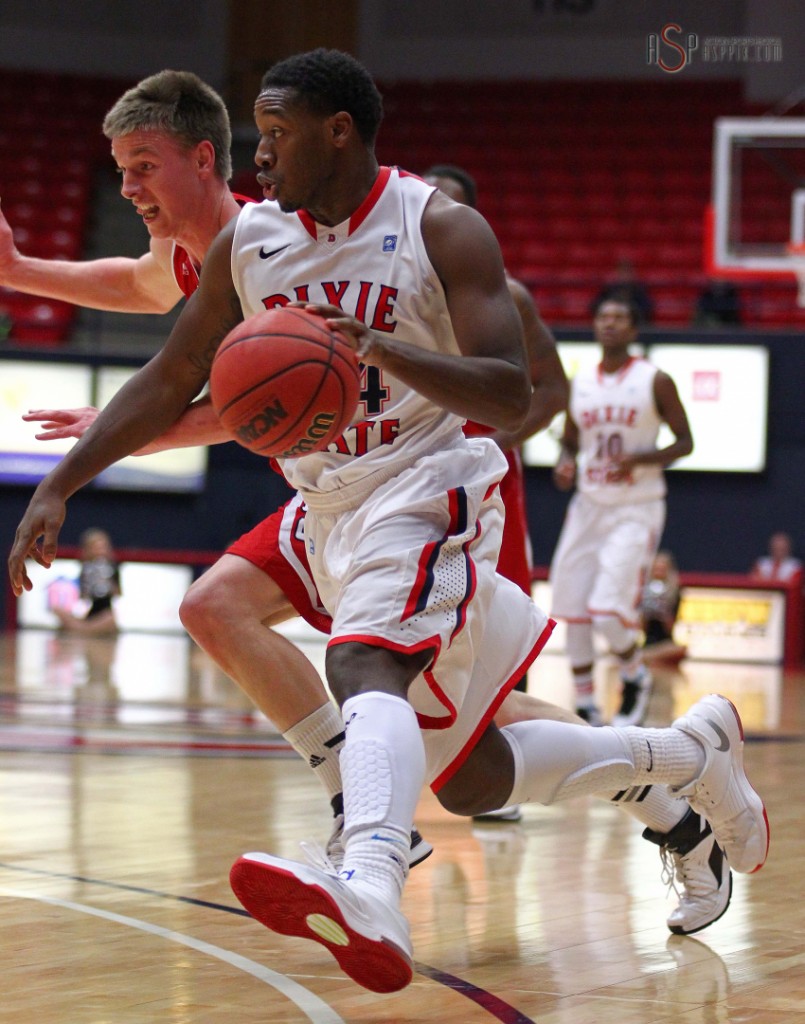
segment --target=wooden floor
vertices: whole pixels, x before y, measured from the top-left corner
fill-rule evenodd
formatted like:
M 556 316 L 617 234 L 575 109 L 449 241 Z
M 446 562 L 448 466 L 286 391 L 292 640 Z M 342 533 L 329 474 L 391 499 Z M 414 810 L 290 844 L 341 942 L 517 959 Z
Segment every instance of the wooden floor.
M 262 849 L 298 859 L 300 840 L 327 838 L 328 812 L 318 785 L 273 729 L 183 636 L 124 635 L 115 640 L 80 641 L 41 629 L 1 637 L 0 730 L 0 1021 L 16 1024 L 241 1024 L 434 1021 L 440 1024 L 713 1024 L 719 1022 L 805 1023 L 805 915 L 803 911 L 805 679 L 776 669 L 700 662 L 657 674 L 649 724 L 665 724 L 700 695 L 718 689 L 739 704 L 747 728 L 747 769 L 768 805 L 773 837 L 768 864 L 757 876 L 736 876 L 732 906 L 724 918 L 695 937 L 671 937 L 664 921 L 674 902 L 661 881 L 657 849 L 644 841 L 635 823 L 604 803 L 584 799 L 553 808 L 527 807 L 521 825 L 480 825 L 444 813 L 430 794 L 423 794 L 416 823 L 436 848 L 430 859 L 412 871 L 403 902 L 412 924 L 417 971 L 412 986 L 395 996 L 375 996 L 349 981 L 320 946 L 271 934 L 244 914 L 227 883 L 229 865 L 242 851 Z M 570 679 L 563 656 L 541 657 L 528 684 L 540 696 L 568 704 Z M 600 697 L 612 710 L 617 691 L 610 669 L 596 679 Z

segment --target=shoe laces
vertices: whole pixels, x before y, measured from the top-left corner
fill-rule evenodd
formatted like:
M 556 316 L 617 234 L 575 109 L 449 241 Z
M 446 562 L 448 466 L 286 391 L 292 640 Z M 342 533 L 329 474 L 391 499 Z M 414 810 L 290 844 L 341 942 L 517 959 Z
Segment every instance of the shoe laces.
M 740 811 L 731 818 L 726 818 L 718 822 L 717 831 L 717 841 L 723 850 L 732 844 L 741 845 L 745 839 L 745 829 L 742 829 L 741 814 Z M 704 787 L 698 786 L 695 794 L 689 799 L 692 805 L 698 803 L 706 810 L 703 815 L 710 820 L 711 827 L 715 833 L 712 820 L 712 812 L 715 805 L 715 801 L 709 790 Z M 709 816 L 706 811 L 710 811 Z
M 300 847 L 306 859 L 310 865 L 329 874 L 336 876 L 338 875 L 338 870 L 336 866 L 329 856 L 324 846 L 319 842 L 315 840 L 301 840 Z
M 308 862 L 314 867 L 332 874 L 337 875 L 341 869 L 345 853 L 343 842 L 343 814 L 339 814 L 334 818 L 332 831 L 325 846 L 315 840 L 304 840 L 300 842 L 300 846 Z
M 681 854 L 666 846 L 662 846 L 660 850 L 662 864 L 661 881 L 667 886 L 666 895 L 670 895 L 672 890 L 680 902 L 695 896 L 705 894 L 708 890 L 708 886 L 697 869 L 700 865 L 696 862 L 692 856 Z
M 661 881 L 667 887 L 665 895 L 670 895 L 672 889 L 678 900 L 681 896 L 677 883 L 677 879 L 684 890 L 685 884 L 685 875 L 681 856 L 672 853 L 667 846 L 661 846 L 660 850 L 661 864 L 662 862 Z

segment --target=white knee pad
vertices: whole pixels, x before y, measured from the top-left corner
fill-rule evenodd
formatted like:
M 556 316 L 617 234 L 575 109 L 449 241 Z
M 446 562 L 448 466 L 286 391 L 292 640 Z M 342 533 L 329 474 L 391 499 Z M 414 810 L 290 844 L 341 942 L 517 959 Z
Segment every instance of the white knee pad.
M 618 654 L 625 652 L 636 643 L 637 635 L 633 629 L 627 628 L 615 615 L 594 615 L 593 620 L 593 626 L 596 632 L 605 638 L 611 652 Z
M 361 829 L 402 824 L 404 831 L 408 834 L 426 773 L 425 750 L 415 712 L 409 703 L 403 699 L 379 692 L 369 692 L 347 699 L 342 709 L 346 730 L 346 740 L 339 757 L 343 786 L 345 811 L 344 838 Z

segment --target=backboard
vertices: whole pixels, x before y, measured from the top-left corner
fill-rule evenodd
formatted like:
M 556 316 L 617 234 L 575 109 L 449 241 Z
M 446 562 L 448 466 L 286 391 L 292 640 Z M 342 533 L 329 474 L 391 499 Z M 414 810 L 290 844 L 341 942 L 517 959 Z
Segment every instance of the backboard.
M 805 117 L 718 117 L 714 124 L 712 181 L 712 198 L 705 230 L 705 270 L 712 276 L 743 280 L 790 280 L 796 272 L 796 255 L 789 247 L 805 243 Z

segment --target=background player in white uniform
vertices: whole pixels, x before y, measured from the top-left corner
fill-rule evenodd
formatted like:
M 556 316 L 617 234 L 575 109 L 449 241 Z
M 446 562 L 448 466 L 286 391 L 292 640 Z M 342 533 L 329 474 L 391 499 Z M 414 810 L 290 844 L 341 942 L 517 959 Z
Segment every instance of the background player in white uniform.
M 499 249 L 484 219 L 411 178 L 377 167 L 373 145 L 380 114 L 379 97 L 365 69 L 343 53 L 318 51 L 282 62 L 267 74 L 254 111 L 260 137 L 257 155 L 266 197 L 276 200 L 284 214 L 262 205 L 238 223 L 243 249 L 233 248 L 234 225 L 226 226 L 210 250 L 195 298 L 183 311 L 164 349 L 123 388 L 75 447 L 38 487 L 21 522 L 8 565 L 14 592 L 30 585 L 24 559 L 52 562 L 67 498 L 108 464 L 141 447 L 175 421 L 203 384 L 216 346 L 244 314 L 287 290 L 350 294 L 352 302 L 368 297 L 369 325 L 332 304 L 317 308 L 350 336 L 365 366 L 377 370 L 389 404 L 327 452 L 284 464 L 312 507 L 305 533 L 319 590 L 334 622 L 326 669 L 348 732 L 341 759 L 344 782 L 346 855 L 340 876 L 262 854 L 242 858 L 233 880 L 254 914 L 279 931 L 314 938 L 332 951 L 348 974 L 371 989 L 389 991 L 409 983 L 412 965 L 407 923 L 399 910 L 413 810 L 426 778 L 448 809 L 464 815 L 514 802 L 543 801 L 657 781 L 675 786 L 707 816 L 737 870 L 754 871 L 764 862 L 769 839 L 763 807 L 742 772 L 740 720 L 724 698 L 709 697 L 668 730 L 595 729 L 555 722 L 528 722 L 498 730 L 490 723 L 499 701 L 539 649 L 547 633 L 545 617 L 518 588 L 493 572 L 501 526 L 496 484 L 506 465 L 492 441 L 464 439 L 460 422 L 470 413 L 500 429 L 516 429 L 528 409 L 529 391 L 517 314 L 507 290 Z M 298 248 L 299 268 L 262 269 L 251 226 L 289 231 L 289 249 Z M 343 244 L 344 274 L 332 252 Z M 376 253 L 382 247 L 389 259 L 383 268 Z
M 554 616 L 567 620 L 567 648 L 575 683 L 577 713 L 595 725 L 602 721 L 593 697 L 594 629 L 600 633 L 618 659 L 624 694 L 613 725 L 639 724 L 644 718 L 652 681 L 639 653 L 639 604 L 643 586 L 664 527 L 666 489 L 663 468 L 694 449 L 687 417 L 672 379 L 645 360 L 630 355 L 629 347 L 638 339 L 637 312 L 627 301 L 608 299 L 597 306 L 593 321 L 595 336 L 603 351 L 599 366 L 580 371 L 571 382 L 571 397 L 554 478 L 561 490 L 576 484 L 552 561 L 550 573 Z M 661 450 L 656 447 L 658 432 L 663 421 L 670 427 L 675 440 Z

